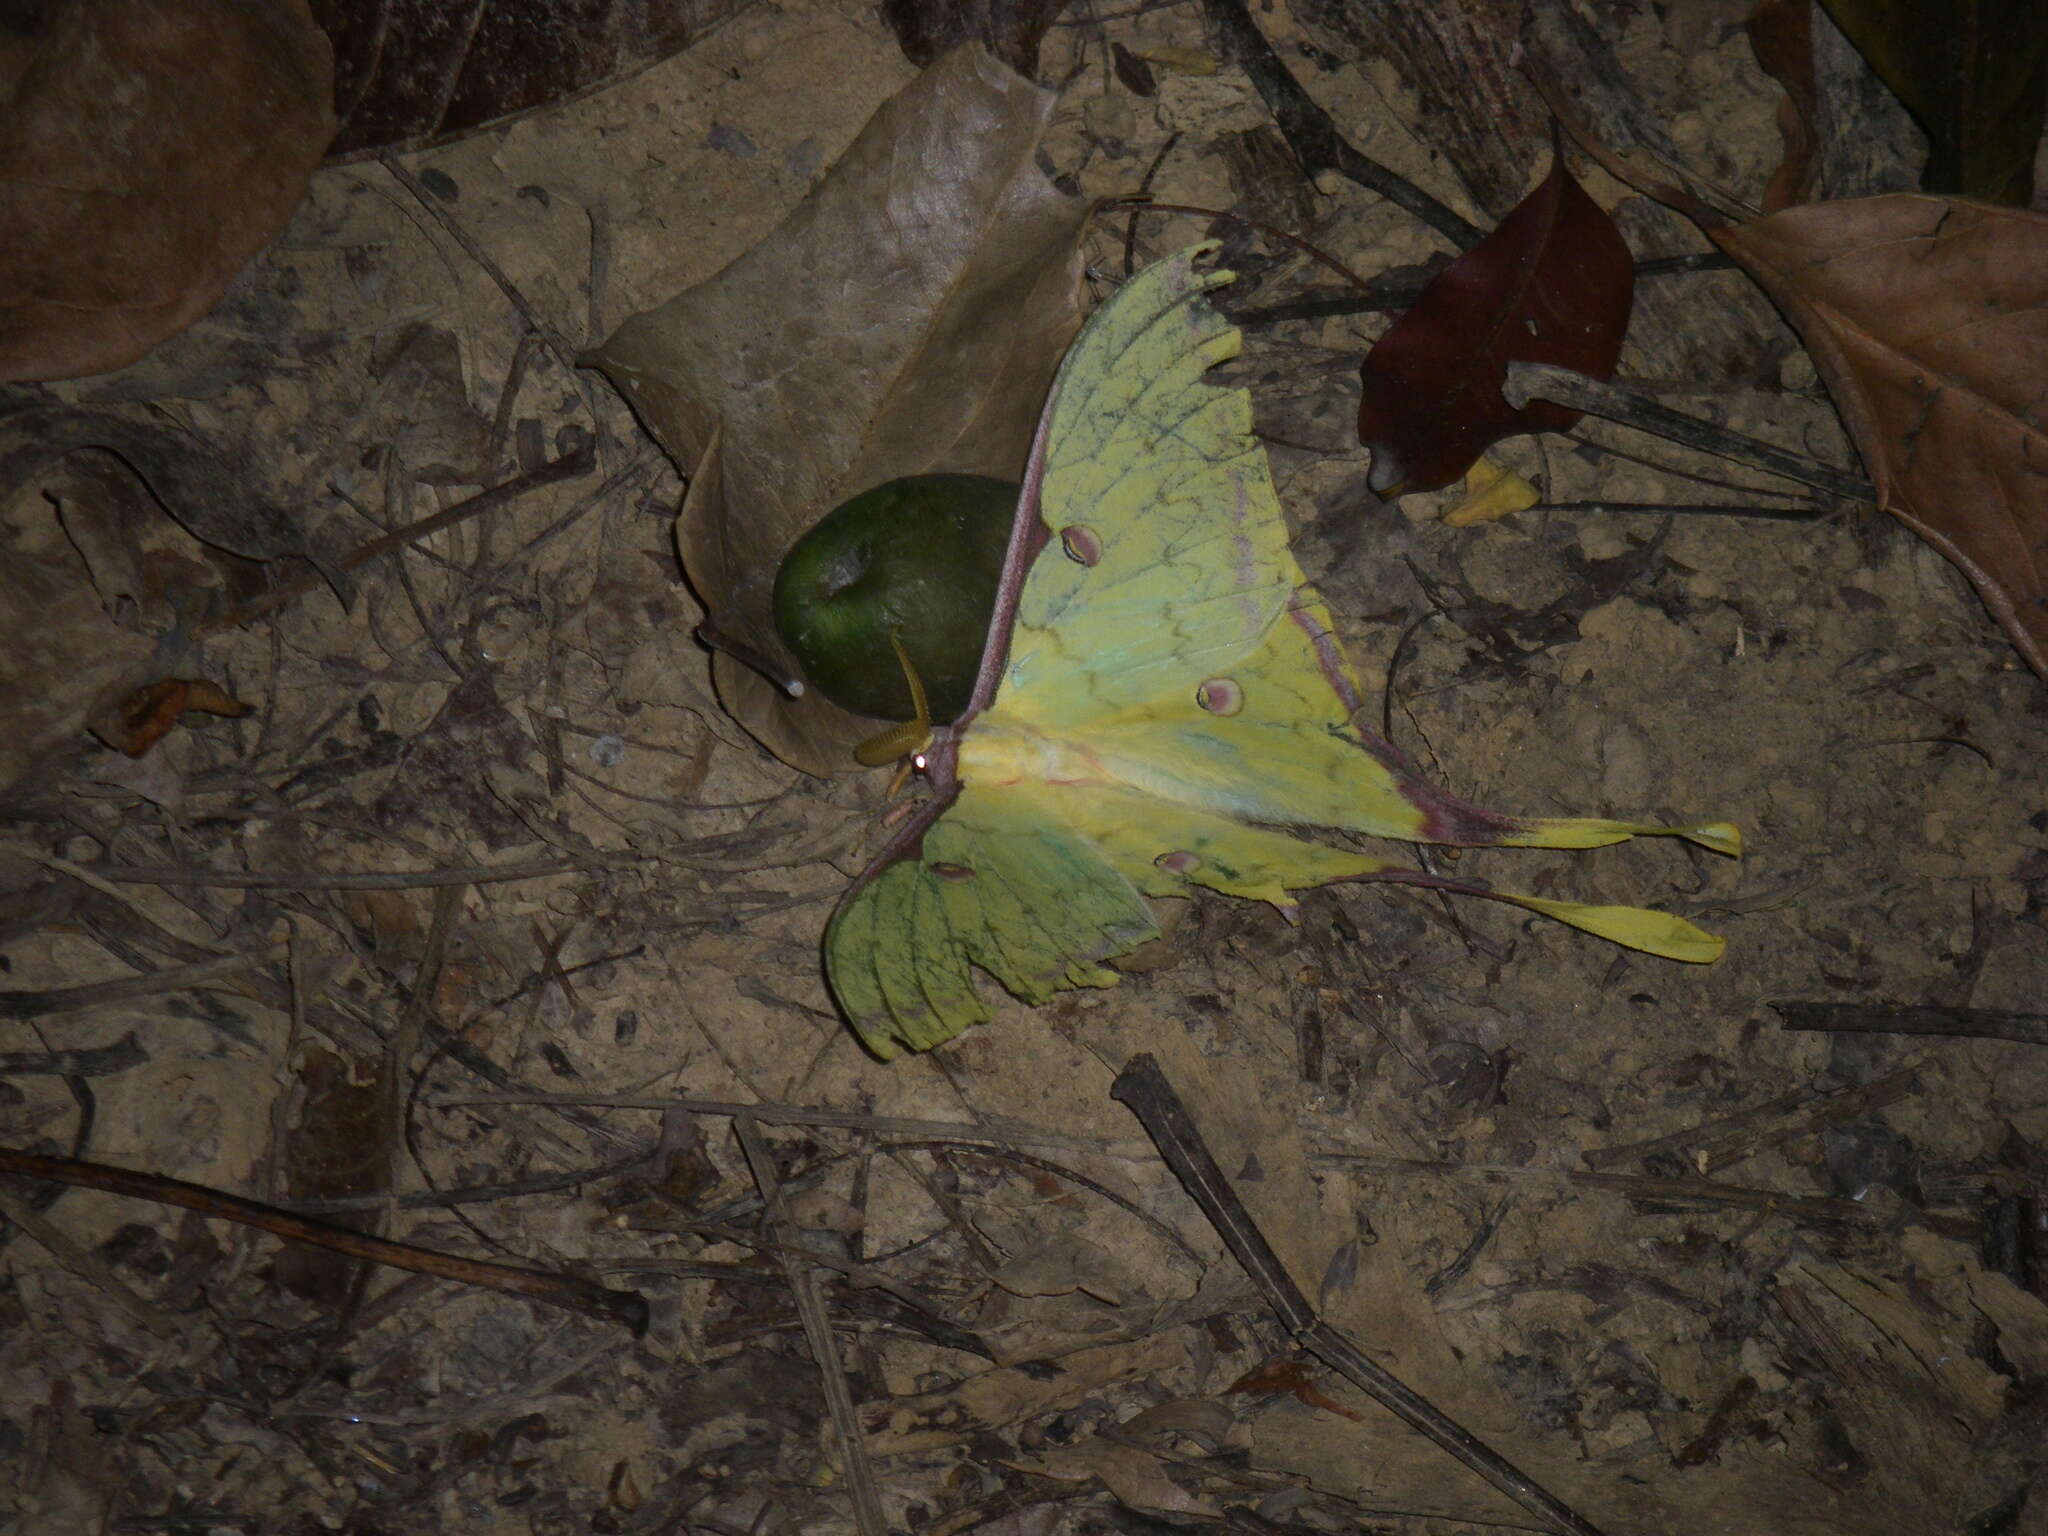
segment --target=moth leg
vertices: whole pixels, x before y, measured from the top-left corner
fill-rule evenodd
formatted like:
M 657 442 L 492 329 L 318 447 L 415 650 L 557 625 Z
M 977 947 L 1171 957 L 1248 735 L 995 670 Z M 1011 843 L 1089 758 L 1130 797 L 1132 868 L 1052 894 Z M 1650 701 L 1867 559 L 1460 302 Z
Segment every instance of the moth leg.
M 856 759 L 865 766 L 879 766 L 911 758 L 931 745 L 932 735 L 929 702 L 923 683 L 896 630 L 892 629 L 889 637 L 907 681 L 914 708 L 914 719 L 892 726 L 862 742 L 855 750 Z

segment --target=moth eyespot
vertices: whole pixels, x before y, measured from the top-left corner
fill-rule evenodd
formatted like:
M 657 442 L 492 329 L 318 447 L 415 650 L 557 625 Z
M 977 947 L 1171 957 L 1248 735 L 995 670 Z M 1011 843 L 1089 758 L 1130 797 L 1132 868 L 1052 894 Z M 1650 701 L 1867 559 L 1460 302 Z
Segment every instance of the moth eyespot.
M 1071 559 L 1085 567 L 1093 567 L 1100 560 L 1103 550 L 1101 538 L 1087 525 L 1073 524 L 1060 529 L 1060 536 L 1063 552 Z
M 962 882 L 973 879 L 975 875 L 974 870 L 959 864 L 940 862 L 929 866 L 933 874 L 943 880 L 954 882 Z
M 913 755 L 912 764 L 914 771 L 918 773 L 926 773 L 929 767 L 927 754 L 920 752 Z
M 1181 876 L 1189 875 L 1201 866 L 1202 860 L 1195 854 L 1186 850 L 1175 850 L 1158 856 L 1154 861 L 1156 866 L 1169 873 Z
M 1196 697 L 1199 706 L 1209 713 L 1221 716 L 1236 715 L 1244 705 L 1243 691 L 1233 680 L 1226 678 L 1211 678 L 1198 685 Z

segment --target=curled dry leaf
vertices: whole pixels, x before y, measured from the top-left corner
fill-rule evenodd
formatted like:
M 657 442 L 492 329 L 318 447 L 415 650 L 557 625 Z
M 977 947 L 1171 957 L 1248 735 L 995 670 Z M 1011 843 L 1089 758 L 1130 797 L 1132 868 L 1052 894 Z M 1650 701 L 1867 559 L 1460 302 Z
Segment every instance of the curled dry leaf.
M 104 410 L 38 406 L 0 416 L 0 501 L 71 454 L 96 449 L 113 455 L 134 472 L 166 511 L 197 539 L 249 560 L 267 561 L 296 556 L 315 566 L 346 607 L 354 589 L 346 575 L 316 553 L 307 531 L 293 514 L 261 493 L 229 457 L 184 429 Z
M 1813 41 L 1811 0 L 1755 0 L 1746 24 L 1750 45 L 1759 65 L 1776 80 L 1785 93 L 1776 113 L 1784 157 L 1769 179 L 1762 200 L 1763 211 L 1768 214 L 1812 199 L 1817 171 L 1815 121 L 1818 108 Z
M 1762 284 L 1801 332 L 1878 489 L 1879 503 L 1944 553 L 1967 575 L 2033 669 L 2048 678 L 2048 279 L 2048 217 L 2028 211 L 1928 196 L 1902 194 L 1809 205 L 1711 232 L 1719 245 Z
M 92 721 L 92 729 L 105 743 L 132 758 L 140 758 L 175 727 L 187 711 L 197 711 L 227 718 L 241 718 L 253 713 L 253 707 L 205 680 L 163 679 L 134 690 L 118 700 L 107 719 Z
M 1538 401 L 1516 410 L 1500 396 L 1508 361 L 1552 362 L 1604 380 L 1613 373 L 1634 297 L 1632 258 L 1614 223 L 1568 174 L 1559 156 L 1549 176 L 1481 242 L 1448 266 L 1376 343 L 1363 363 L 1359 437 L 1372 451 L 1371 488 L 1383 497 L 1437 489 L 1466 473 L 1486 447 L 1508 436 L 1540 430 L 1567 430 L 1580 413 Z
M 829 174 L 768 239 L 713 278 L 623 325 L 593 356 L 693 481 L 677 524 L 685 570 L 721 631 L 794 673 L 772 623 L 770 599 L 777 566 L 795 539 L 847 496 L 898 476 L 946 470 L 1018 478 L 1045 389 L 1078 324 L 1079 237 L 1086 206 L 1053 188 L 1033 163 L 1053 98 L 972 46 L 947 56 L 882 106 Z M 721 701 L 754 736 L 788 764 L 821 776 L 853 768 L 852 748 L 876 727 L 812 693 L 796 699 L 723 653 L 713 665 Z
M 1270 1359 L 1246 1373 L 1224 1389 L 1226 1393 L 1289 1395 L 1311 1408 L 1333 1413 L 1362 1423 L 1365 1416 L 1332 1398 L 1318 1386 L 1306 1362 L 1298 1356 L 1283 1356 Z
M 1222 1511 L 1212 1502 L 1189 1493 L 1170 1477 L 1162 1460 L 1144 1449 L 1097 1436 L 1069 1446 L 1054 1447 L 1037 1459 L 1010 1463 L 1020 1470 L 1062 1482 L 1100 1480 L 1121 1505 L 1131 1509 L 1214 1519 Z
M 333 132 L 330 48 L 302 0 L 257 4 L 212 0 L 57 0 L 26 10 L 37 21 L 25 33 L 0 28 L 0 275 L 0 382 L 69 378 L 120 368 L 210 310 L 229 281 L 290 217 Z

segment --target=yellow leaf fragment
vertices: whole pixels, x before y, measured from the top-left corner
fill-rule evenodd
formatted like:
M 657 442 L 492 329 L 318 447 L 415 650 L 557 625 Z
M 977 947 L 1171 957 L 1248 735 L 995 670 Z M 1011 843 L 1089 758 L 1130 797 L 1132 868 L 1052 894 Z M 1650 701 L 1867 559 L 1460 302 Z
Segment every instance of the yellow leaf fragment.
M 1483 453 L 1465 476 L 1465 497 L 1442 517 L 1448 526 L 1459 527 L 1494 521 L 1537 504 L 1541 498 L 1536 488 L 1519 474 L 1498 464 Z

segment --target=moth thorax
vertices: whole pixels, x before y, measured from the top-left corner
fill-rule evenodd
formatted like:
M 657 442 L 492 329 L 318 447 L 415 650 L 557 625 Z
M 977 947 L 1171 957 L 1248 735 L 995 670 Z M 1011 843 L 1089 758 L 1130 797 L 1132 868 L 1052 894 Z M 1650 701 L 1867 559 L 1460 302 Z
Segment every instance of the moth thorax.
M 1092 752 L 1077 742 L 1052 736 L 994 710 L 983 712 L 960 739 L 958 770 L 962 781 L 991 787 L 1001 785 L 1050 786 L 1105 783 L 1111 776 Z

